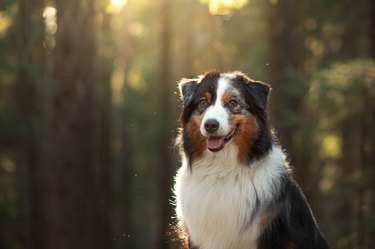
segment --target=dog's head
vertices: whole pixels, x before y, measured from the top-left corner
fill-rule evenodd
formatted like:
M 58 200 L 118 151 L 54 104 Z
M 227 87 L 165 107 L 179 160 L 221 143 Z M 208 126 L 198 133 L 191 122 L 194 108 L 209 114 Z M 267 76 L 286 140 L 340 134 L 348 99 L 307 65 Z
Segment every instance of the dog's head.
M 237 72 L 231 73 L 209 72 L 195 79 L 183 79 L 180 83 L 180 91 L 183 102 L 183 110 L 180 118 L 182 126 L 182 141 L 183 149 L 189 160 L 191 162 L 200 157 L 206 149 L 213 153 L 219 153 L 225 148 L 227 144 L 232 143 L 237 147 L 239 163 L 247 163 L 254 158 L 258 158 L 268 152 L 271 146 L 271 134 L 268 124 L 266 112 L 267 101 L 270 87 L 262 82 L 254 81 L 242 73 Z

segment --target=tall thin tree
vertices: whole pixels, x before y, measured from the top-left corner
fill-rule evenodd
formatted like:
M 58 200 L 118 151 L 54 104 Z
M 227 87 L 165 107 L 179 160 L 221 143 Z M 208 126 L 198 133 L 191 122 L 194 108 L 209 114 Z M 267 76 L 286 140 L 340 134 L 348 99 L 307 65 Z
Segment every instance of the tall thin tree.
M 271 1 L 269 8 L 269 65 L 266 72 L 268 77 L 269 82 L 272 86 L 272 97 L 270 101 L 270 111 L 272 122 L 275 126 L 278 137 L 290 156 L 291 162 L 296 168 L 298 178 L 307 195 L 310 193 L 307 189 L 309 185 L 309 157 L 312 149 L 312 143 L 304 144 L 302 150 L 301 142 L 308 140 L 310 135 L 305 120 L 308 119 L 308 111 L 304 100 L 308 90 L 307 82 L 304 78 L 304 56 L 303 37 L 299 31 L 300 15 L 298 10 L 301 6 L 299 0 L 287 0 L 285 1 Z
M 99 115 L 98 122 L 98 130 L 99 134 L 98 139 L 98 158 L 95 158 L 98 168 L 94 171 L 96 172 L 95 182 L 97 198 L 96 197 L 95 243 L 95 247 L 99 249 L 106 248 L 110 248 L 112 245 L 112 231 L 111 224 L 112 202 L 110 186 L 110 169 L 112 164 L 111 135 L 112 131 L 111 84 L 111 74 L 113 69 L 112 58 L 105 53 L 100 51 L 105 50 L 105 49 L 98 50 L 96 69 L 95 72 L 99 83 L 96 96 L 97 100 L 94 103 Z M 106 11 L 105 6 L 101 6 L 100 12 L 101 10 L 102 20 L 101 25 L 97 31 L 102 47 L 113 46 L 110 25 L 111 19 L 111 15 Z
M 94 1 L 56 0 L 57 20 L 56 47 L 53 52 L 55 85 L 54 86 L 50 118 L 49 151 L 45 177 L 45 197 L 43 210 L 45 214 L 43 235 L 46 240 L 42 248 L 71 249 L 89 249 L 94 248 L 94 214 L 95 196 L 92 134 L 93 130 L 92 119 L 93 85 L 93 78 L 95 55 L 94 14 Z
M 15 155 L 18 172 L 18 180 L 19 210 L 24 221 L 19 229 L 23 243 L 33 249 L 38 248 L 39 240 L 36 234 L 40 227 L 39 216 L 40 216 L 39 201 L 39 193 L 42 186 L 39 181 L 38 177 L 41 170 L 41 162 L 42 146 L 44 139 L 42 135 L 41 127 L 43 127 L 42 94 L 42 88 L 44 77 L 44 70 L 43 66 L 45 58 L 45 51 L 42 46 L 43 42 L 44 28 L 42 14 L 45 0 L 19 1 L 18 14 L 15 21 L 14 30 L 11 37 L 15 42 L 15 46 L 11 47 L 16 51 L 18 60 L 17 69 L 17 77 L 14 86 L 14 94 L 12 101 L 13 110 L 16 114 L 18 120 L 24 128 L 24 132 L 23 136 L 27 135 L 27 139 L 22 139 L 18 141 L 17 152 Z
M 160 116 L 160 128 L 161 126 L 159 141 L 159 178 L 161 210 L 160 222 L 161 222 L 158 248 L 168 248 L 167 239 L 166 235 L 168 231 L 173 211 L 169 201 L 172 194 L 171 190 L 172 184 L 173 172 L 169 149 L 170 147 L 170 140 L 171 136 L 170 123 L 171 118 L 170 111 L 171 111 L 169 99 L 170 99 L 171 65 L 171 4 L 170 0 L 161 0 L 160 25 L 161 25 L 160 42 L 160 54 L 159 61 L 160 69 L 158 84 L 159 82 Z

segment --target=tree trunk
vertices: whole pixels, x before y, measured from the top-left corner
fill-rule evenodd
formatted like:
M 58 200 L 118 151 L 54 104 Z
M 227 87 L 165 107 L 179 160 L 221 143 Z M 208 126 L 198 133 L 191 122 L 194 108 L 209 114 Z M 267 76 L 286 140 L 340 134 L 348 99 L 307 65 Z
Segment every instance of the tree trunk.
M 93 73 L 95 57 L 94 12 L 92 1 L 57 0 L 56 5 L 58 13 L 57 20 L 58 30 L 56 34 L 56 46 L 54 50 L 54 69 L 55 83 L 52 100 L 49 141 L 49 153 L 45 176 L 45 199 L 43 210 L 45 214 L 43 235 L 45 240 L 44 248 L 49 249 L 53 248 L 58 249 L 90 249 L 95 248 L 94 242 L 95 231 L 94 227 L 95 221 L 95 195 L 92 132 Z
M 101 63 L 97 68 L 99 83 L 98 106 L 99 116 L 99 156 L 97 159 L 98 167 L 96 173 L 96 190 L 97 194 L 96 203 L 96 212 L 97 212 L 95 224 L 95 245 L 97 249 L 111 248 L 112 244 L 111 214 L 112 208 L 110 184 L 110 166 L 112 165 L 111 144 L 112 119 L 111 110 L 111 86 L 112 60 L 107 58 L 99 58 Z M 110 27 L 109 29 L 110 18 L 109 14 L 102 10 L 103 24 L 101 31 L 102 38 L 110 35 Z
M 271 122 L 274 126 L 276 130 L 277 136 L 287 153 L 292 164 L 296 167 L 297 178 L 308 196 L 309 182 L 309 168 L 311 149 L 313 150 L 311 134 L 306 126 L 306 122 L 309 118 L 308 110 L 304 101 L 308 91 L 308 86 L 303 75 L 304 50 L 302 38 L 298 30 L 298 26 L 301 21 L 299 15 L 299 0 L 287 0 L 285 1 L 278 1 L 270 5 L 270 21 L 269 38 L 270 44 L 269 63 L 267 71 L 269 82 L 272 88 L 269 111 L 270 109 Z
M 288 110 L 299 103 L 293 103 L 291 98 L 289 98 L 288 88 L 288 84 L 290 84 L 290 77 L 292 72 L 295 72 L 298 66 L 298 50 L 299 44 L 294 30 L 297 25 L 298 19 L 297 13 L 298 9 L 298 0 L 287 0 L 282 2 L 277 2 L 270 7 L 270 21 L 269 38 L 270 44 L 269 65 L 267 73 L 268 74 L 269 82 L 272 86 L 272 90 L 270 102 L 270 113 L 281 143 L 287 148 L 292 148 L 291 128 L 286 122 Z
M 370 23 L 369 27 L 370 35 L 370 54 L 373 59 L 375 59 L 375 2 L 370 0 L 369 2 L 370 6 L 370 17 L 369 15 Z
M 167 232 L 169 232 L 173 210 L 169 200 L 172 195 L 172 181 L 174 172 L 173 171 L 170 156 L 170 136 L 171 132 L 170 121 L 171 117 L 170 112 L 171 112 L 169 98 L 170 100 L 171 64 L 171 22 L 170 18 L 171 12 L 171 4 L 169 0 L 161 0 L 161 32 L 160 43 L 161 47 L 160 62 L 159 88 L 160 108 L 160 128 L 161 126 L 159 141 L 159 171 L 160 201 L 160 208 L 161 213 L 160 218 L 161 225 L 160 227 L 159 242 L 158 249 L 167 248 L 171 247 L 168 243 Z
M 358 184 L 357 182 L 353 182 L 353 177 L 360 166 L 361 158 L 360 159 L 361 137 L 360 130 L 359 115 L 349 117 L 344 121 L 342 123 L 339 128 L 342 136 L 342 156 L 339 169 L 338 177 L 337 177 L 339 186 L 340 184 L 343 199 L 351 199 L 351 202 L 337 202 L 337 209 L 335 212 L 336 220 L 340 221 L 342 229 L 339 233 L 349 238 L 348 245 L 353 248 L 357 243 L 358 237 L 356 233 L 358 228 L 357 212 L 359 207 Z
M 373 127 L 375 127 L 375 104 L 373 96 L 364 88 L 361 93 L 363 101 L 363 109 L 360 113 L 360 120 L 359 118 L 361 132 L 360 145 L 360 155 L 361 161 L 358 165 L 361 171 L 361 178 L 358 183 L 359 184 L 358 193 L 359 205 L 358 214 L 359 226 L 357 231 L 359 248 L 364 248 L 362 249 L 370 248 L 375 243 L 375 239 L 373 235 L 375 232 L 375 228 L 369 225 L 369 220 L 375 216 L 371 210 L 375 209 L 374 202 L 375 197 L 374 194 L 375 186 L 374 181 L 375 173 L 372 167 L 375 165 L 375 134 L 373 131 Z
M 179 36 L 182 37 L 183 59 L 183 68 L 182 75 L 187 78 L 194 77 L 193 72 L 193 57 L 194 55 L 192 50 L 193 48 L 193 42 L 195 34 L 194 31 L 194 13 L 195 5 L 190 6 L 191 4 L 190 2 L 186 2 L 183 6 L 187 9 L 184 11 L 184 15 L 183 26 L 180 30 L 180 32 Z M 187 26 L 186 23 L 190 23 Z
M 37 236 L 41 226 L 39 218 L 41 216 L 40 205 L 40 192 L 43 187 L 39 180 L 39 176 L 41 171 L 41 162 L 42 147 L 45 138 L 42 134 L 43 120 L 42 104 L 43 100 L 42 91 L 41 87 L 43 83 L 44 70 L 43 66 L 44 62 L 44 52 L 43 43 L 44 27 L 42 15 L 44 4 L 44 0 L 33 0 L 31 1 L 20 2 L 18 14 L 16 21 L 16 33 L 15 33 L 17 44 L 16 48 L 19 61 L 16 84 L 14 86 L 15 108 L 20 121 L 27 130 L 28 139 L 23 139 L 17 148 L 18 152 L 15 156 L 15 160 L 18 167 L 19 204 L 20 212 L 22 216 L 22 226 L 18 229 L 21 234 L 22 239 L 21 243 L 29 248 L 34 249 L 39 248 L 41 236 Z

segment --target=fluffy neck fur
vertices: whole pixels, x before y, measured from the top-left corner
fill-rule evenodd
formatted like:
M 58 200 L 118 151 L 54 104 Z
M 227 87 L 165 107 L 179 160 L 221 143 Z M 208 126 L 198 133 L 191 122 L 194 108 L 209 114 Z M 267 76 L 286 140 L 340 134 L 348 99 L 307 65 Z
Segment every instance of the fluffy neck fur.
M 280 147 L 274 145 L 267 155 L 258 160 L 254 160 L 248 165 L 240 165 L 237 161 L 237 148 L 229 143 L 221 152 L 215 153 L 205 151 L 201 159 L 193 162 L 191 171 L 185 156 L 183 158 L 183 165 L 180 169 L 176 178 L 175 190 L 176 194 L 177 214 L 181 222 L 185 224 L 192 242 L 201 249 L 215 249 L 228 248 L 237 249 L 247 248 L 252 243 L 256 249 L 255 244 L 260 232 L 260 215 L 271 203 L 277 199 L 285 179 L 288 175 L 288 168 Z

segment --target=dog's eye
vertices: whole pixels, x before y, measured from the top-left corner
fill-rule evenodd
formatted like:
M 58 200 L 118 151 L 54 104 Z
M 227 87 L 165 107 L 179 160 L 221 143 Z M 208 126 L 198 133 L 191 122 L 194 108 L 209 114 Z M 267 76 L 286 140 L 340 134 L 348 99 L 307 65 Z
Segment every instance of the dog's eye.
M 230 100 L 228 104 L 231 110 L 235 112 L 236 112 L 240 111 L 241 107 L 238 101 L 234 99 Z
M 207 108 L 209 104 L 206 98 L 202 98 L 199 102 L 198 105 L 198 109 L 201 113 L 202 112 Z

